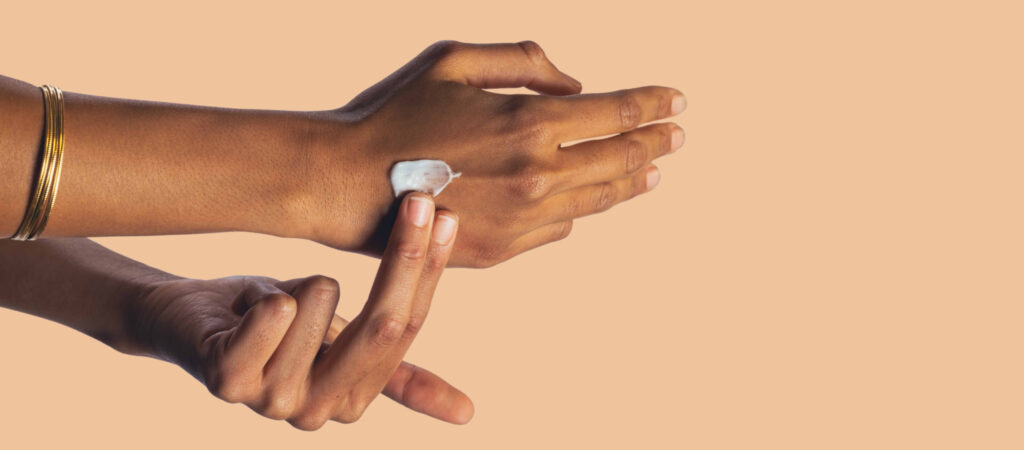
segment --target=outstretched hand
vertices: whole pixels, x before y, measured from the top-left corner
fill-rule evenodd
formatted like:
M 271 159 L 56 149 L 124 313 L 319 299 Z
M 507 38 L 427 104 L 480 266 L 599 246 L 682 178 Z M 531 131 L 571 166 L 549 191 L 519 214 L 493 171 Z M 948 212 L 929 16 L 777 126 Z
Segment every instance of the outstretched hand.
M 655 187 L 661 176 L 652 161 L 682 146 L 684 131 L 675 123 L 643 124 L 680 113 L 686 105 L 682 93 L 669 87 L 649 86 L 597 94 L 581 94 L 582 84 L 557 69 L 537 43 L 477 44 L 443 41 L 430 46 L 410 62 L 339 109 L 313 113 L 327 124 L 311 133 L 311 149 L 315 159 L 311 213 L 316 216 L 309 237 L 333 247 L 379 255 L 384 250 L 395 204 L 387 178 L 390 167 L 399 160 L 443 159 L 461 175 L 437 198 L 438 206 L 458 213 L 462 219 L 460 238 L 451 258 L 452 266 L 488 267 L 536 247 L 568 236 L 574 219 L 605 210 Z M 484 88 L 525 87 L 544 95 L 503 95 Z M 563 147 L 565 142 L 615 135 Z
M 412 409 L 451 423 L 467 423 L 473 415 L 473 405 L 467 396 L 434 374 L 401 360 L 426 317 L 435 287 L 451 253 L 458 221 L 452 212 L 437 211 L 430 196 L 415 193 L 405 196 L 370 295 L 360 314 L 350 323 L 334 314 L 340 297 L 337 281 L 320 275 L 280 282 L 269 278 L 237 276 L 211 280 L 176 280 L 162 284 L 151 291 L 139 323 L 141 335 L 153 336 L 152 353 L 178 364 L 205 383 L 213 394 L 227 401 L 243 403 L 266 417 L 286 420 L 299 429 L 315 430 L 331 419 L 345 423 L 356 421 L 380 392 Z

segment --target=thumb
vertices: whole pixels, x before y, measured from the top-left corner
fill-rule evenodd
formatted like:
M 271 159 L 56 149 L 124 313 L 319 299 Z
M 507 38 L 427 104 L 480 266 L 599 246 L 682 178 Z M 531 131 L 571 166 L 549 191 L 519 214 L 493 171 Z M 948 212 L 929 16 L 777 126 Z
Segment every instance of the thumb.
M 446 46 L 439 60 L 432 69 L 432 73 L 439 78 L 458 82 L 480 88 L 497 88 L 524 87 L 539 93 L 554 95 L 579 94 L 583 84 L 556 68 L 536 42 L 527 40 L 516 43 L 486 44 L 477 44 L 446 41 L 436 44 Z

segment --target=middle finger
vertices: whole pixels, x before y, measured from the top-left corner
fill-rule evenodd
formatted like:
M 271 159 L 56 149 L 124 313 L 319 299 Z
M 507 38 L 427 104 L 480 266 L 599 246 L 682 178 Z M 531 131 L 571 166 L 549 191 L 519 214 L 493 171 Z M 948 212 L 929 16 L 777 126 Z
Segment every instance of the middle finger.
M 429 250 L 429 236 L 431 231 L 434 206 L 429 196 L 413 192 L 404 199 L 389 242 L 368 300 L 361 313 L 341 331 L 337 342 L 329 348 L 316 370 L 317 374 L 314 388 L 329 396 L 345 395 L 374 372 L 383 370 L 380 366 L 389 359 L 394 347 L 406 336 L 413 303 Z
M 557 192 L 605 182 L 631 175 L 648 166 L 653 160 L 670 153 L 683 146 L 684 134 L 682 128 L 673 123 L 660 123 L 647 126 L 609 138 L 587 141 L 559 149 L 555 158 L 560 171 L 559 177 L 561 181 L 556 188 Z
M 544 103 L 544 110 L 552 111 L 557 118 L 552 125 L 554 134 L 559 142 L 565 142 L 630 131 L 645 123 L 670 117 L 682 112 L 686 103 L 685 98 L 681 92 L 673 88 L 657 86 L 647 86 L 604 93 L 586 94 L 563 97 L 536 96 L 536 100 Z

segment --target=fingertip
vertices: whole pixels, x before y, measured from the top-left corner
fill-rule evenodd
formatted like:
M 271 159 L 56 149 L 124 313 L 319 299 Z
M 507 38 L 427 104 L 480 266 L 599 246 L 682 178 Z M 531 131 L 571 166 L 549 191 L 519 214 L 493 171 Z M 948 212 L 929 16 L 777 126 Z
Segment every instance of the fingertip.
M 552 95 L 562 96 L 577 95 L 582 92 L 582 85 L 579 81 L 564 73 L 559 72 L 565 81 L 561 83 L 556 92 L 552 92 Z
M 673 93 L 671 99 L 671 115 L 676 115 L 682 113 L 687 107 L 687 99 L 684 93 L 678 90 L 673 89 Z
M 673 153 L 683 146 L 685 142 L 686 138 L 685 130 L 681 126 L 676 125 L 671 131 L 670 148 L 669 153 Z
M 433 202 L 433 197 L 425 192 L 417 191 L 411 191 L 406 194 L 405 199 L 409 200 L 417 197 L 426 199 Z
M 655 165 L 650 165 L 645 172 L 645 176 L 646 188 L 644 192 L 649 192 L 657 186 L 660 181 L 661 177 L 660 171 Z
M 475 407 L 471 399 L 467 396 L 463 395 L 464 402 L 460 406 L 458 411 L 453 416 L 452 423 L 459 425 L 464 425 L 469 423 L 475 415 Z
M 458 224 L 458 217 L 456 213 L 449 211 L 438 211 L 435 215 L 435 219 L 432 234 L 432 238 L 434 242 L 440 245 L 448 245 L 453 241 L 457 232 Z
M 569 80 L 572 87 L 572 94 L 578 94 L 582 92 L 582 83 L 578 80 L 571 76 L 562 72 L 563 76 L 568 80 Z
M 438 216 L 442 215 L 450 217 L 449 218 L 458 222 L 459 218 L 459 214 L 454 211 L 445 209 L 439 209 L 436 211 L 436 215 Z
M 403 208 L 403 219 L 415 226 L 421 228 L 425 227 L 429 222 L 434 212 L 434 204 L 433 197 L 424 193 L 418 192 L 413 192 L 406 195 Z

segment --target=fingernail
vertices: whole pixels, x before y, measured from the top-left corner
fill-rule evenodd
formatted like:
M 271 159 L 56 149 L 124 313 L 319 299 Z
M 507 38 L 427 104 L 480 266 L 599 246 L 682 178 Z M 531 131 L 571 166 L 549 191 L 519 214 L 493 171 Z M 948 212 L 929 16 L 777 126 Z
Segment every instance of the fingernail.
M 418 227 L 422 227 L 426 226 L 433 211 L 433 205 L 431 200 L 422 195 L 411 194 L 411 197 L 407 203 L 407 209 L 406 213 L 413 224 Z
M 674 115 L 678 114 L 682 112 L 685 106 L 685 99 L 683 95 L 676 94 L 672 99 L 671 104 L 671 114 Z
M 432 237 L 435 242 L 442 245 L 448 244 L 451 240 L 454 234 L 456 228 L 457 222 L 453 217 L 446 214 L 439 214 L 435 222 L 433 230 Z
M 671 147 L 670 151 L 673 152 L 680 148 L 683 144 L 684 138 L 684 133 L 682 129 L 676 129 L 672 131 L 671 138 Z
M 651 167 L 647 172 L 646 176 L 647 188 L 648 191 L 652 189 L 659 183 L 660 179 L 660 171 L 655 167 Z

